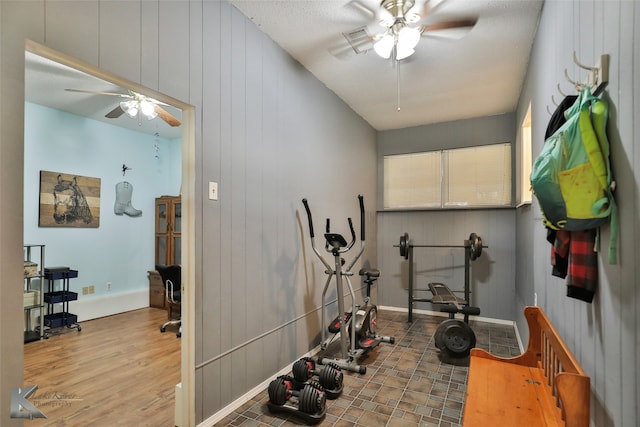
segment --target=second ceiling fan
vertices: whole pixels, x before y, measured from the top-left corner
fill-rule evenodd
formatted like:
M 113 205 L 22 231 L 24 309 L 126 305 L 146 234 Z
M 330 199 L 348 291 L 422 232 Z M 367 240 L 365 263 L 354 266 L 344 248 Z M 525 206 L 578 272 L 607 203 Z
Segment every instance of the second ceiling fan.
M 133 118 L 143 116 L 150 120 L 159 117 L 169 125 L 173 127 L 181 126 L 181 122 L 160 105 L 168 106 L 168 104 L 162 102 L 133 91 L 129 89 L 127 94 L 113 92 L 97 91 L 78 89 L 65 89 L 66 91 L 84 93 L 113 96 L 124 98 L 116 107 L 104 116 L 108 118 L 117 118 L 125 114 Z

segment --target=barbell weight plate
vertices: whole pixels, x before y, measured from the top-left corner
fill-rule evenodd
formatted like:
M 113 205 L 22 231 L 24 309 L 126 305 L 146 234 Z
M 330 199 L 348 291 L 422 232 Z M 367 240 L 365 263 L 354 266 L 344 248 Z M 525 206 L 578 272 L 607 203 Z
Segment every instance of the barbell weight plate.
M 404 234 L 400 236 L 399 248 L 400 250 L 400 256 L 406 258 L 404 259 L 408 259 L 408 254 L 409 250 L 408 249 L 409 241 L 409 237 L 407 232 L 404 233 Z
M 482 253 L 482 239 L 475 233 L 471 233 L 469 238 L 470 246 L 470 258 L 472 261 L 480 257 Z
M 483 244 L 482 240 L 480 236 L 478 236 L 477 239 L 477 244 L 475 249 L 476 257 L 477 258 L 479 258 L 481 256 L 483 248 Z
M 470 326 L 457 318 L 455 323 L 452 322 L 445 327 L 442 333 L 442 339 L 445 350 L 451 357 L 465 357 L 469 355 L 471 348 L 475 347 L 476 342 L 476 338 L 474 333 Z
M 444 332 L 449 326 L 453 324 L 457 324 L 458 319 L 446 319 L 438 325 L 434 335 L 434 343 L 436 347 L 441 350 L 444 350 Z

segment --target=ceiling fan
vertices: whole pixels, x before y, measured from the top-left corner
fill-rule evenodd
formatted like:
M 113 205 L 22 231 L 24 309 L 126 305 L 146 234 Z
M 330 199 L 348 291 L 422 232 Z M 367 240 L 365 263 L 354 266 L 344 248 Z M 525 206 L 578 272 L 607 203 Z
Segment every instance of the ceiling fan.
M 104 116 L 108 118 L 117 118 L 126 113 L 129 117 L 134 118 L 143 116 L 150 120 L 159 117 L 168 124 L 173 127 L 181 126 L 181 122 L 162 107 L 161 105 L 167 106 L 170 105 L 162 102 L 133 91 L 129 89 L 127 94 L 112 92 L 96 91 L 77 89 L 68 89 L 65 91 L 84 93 L 113 96 L 124 98 L 116 107 Z
M 477 18 L 471 17 L 449 20 L 427 24 L 422 21 L 433 14 L 435 10 L 444 4 L 447 0 L 382 0 L 378 11 L 371 10 L 359 0 L 354 0 L 351 4 L 371 16 L 375 16 L 378 20 L 378 24 L 385 29 L 381 32 L 373 35 L 367 34 L 366 27 L 359 28 L 352 32 L 343 34 L 357 54 L 363 53 L 372 47 L 379 56 L 385 59 L 391 58 L 396 61 L 405 59 L 412 55 L 422 36 L 435 31 L 456 29 L 469 30 L 476 24 Z M 367 48 L 361 49 L 364 44 Z

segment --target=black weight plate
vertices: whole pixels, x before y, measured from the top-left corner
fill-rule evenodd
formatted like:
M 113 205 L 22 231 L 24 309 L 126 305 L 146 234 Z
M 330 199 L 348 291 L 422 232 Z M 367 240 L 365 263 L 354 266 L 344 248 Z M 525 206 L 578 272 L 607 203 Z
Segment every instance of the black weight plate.
M 460 320 L 455 319 L 456 323 L 452 323 L 446 326 L 442 334 L 442 339 L 446 352 L 452 357 L 464 357 L 470 354 L 470 350 L 476 345 L 476 338 L 473 331 L 469 325 Z
M 444 350 L 444 345 L 443 334 L 445 330 L 449 325 L 457 323 L 459 321 L 456 319 L 447 319 L 438 326 L 434 335 L 435 347 L 441 350 Z
M 269 401 L 276 405 L 283 405 L 287 400 L 287 388 L 285 382 L 283 378 L 277 378 L 272 381 L 269 385 L 268 389 Z
M 340 389 L 342 385 L 343 379 L 343 375 L 341 371 L 337 366 L 333 364 L 329 364 L 320 372 L 319 379 L 320 383 L 325 389 L 330 390 Z
M 408 253 L 409 237 L 407 232 L 405 232 L 400 238 L 399 246 L 400 252 L 400 256 L 406 258 L 404 259 L 408 259 Z
M 324 411 L 326 403 L 326 396 L 322 387 L 318 384 L 314 382 L 310 382 L 304 386 L 299 397 L 299 410 L 305 413 L 312 414 Z
M 293 375 L 296 381 L 301 382 L 301 383 L 307 381 L 311 377 L 310 370 L 311 368 L 309 363 L 304 357 L 293 364 L 292 371 Z
M 474 260 L 480 257 L 482 253 L 482 239 L 475 233 L 471 233 L 469 238 L 470 246 L 470 260 Z

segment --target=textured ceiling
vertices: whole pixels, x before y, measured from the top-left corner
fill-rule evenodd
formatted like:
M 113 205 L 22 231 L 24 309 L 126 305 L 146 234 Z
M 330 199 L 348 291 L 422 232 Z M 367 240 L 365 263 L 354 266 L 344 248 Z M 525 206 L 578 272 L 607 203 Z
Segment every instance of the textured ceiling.
M 468 32 L 436 31 L 424 33 L 414 55 L 398 64 L 378 57 L 371 49 L 357 55 L 342 34 L 364 26 L 371 36 L 384 30 L 378 23 L 379 0 L 230 0 L 230 2 L 377 130 L 387 130 L 440 122 L 500 114 L 515 110 L 523 82 L 543 0 L 445 0 L 436 5 L 436 0 L 427 0 L 426 7 L 436 7 L 420 23 L 431 24 L 453 19 L 466 18 L 478 19 L 476 25 Z M 125 89 L 28 52 L 26 59 L 26 100 L 61 110 L 167 138 L 181 137 L 181 127 L 172 128 L 158 118 L 151 121 L 132 119 L 125 115 L 113 120 L 104 117 L 120 101 L 117 97 L 67 92 L 67 88 L 126 93 Z M 181 119 L 181 110 L 166 106 L 168 112 Z
M 437 6 L 420 23 L 429 24 L 460 18 L 478 18 L 476 25 L 461 38 L 459 32 L 449 30 L 424 33 L 414 55 L 400 63 L 399 73 L 392 61 L 380 58 L 372 50 L 357 55 L 341 34 L 365 26 L 371 36 L 384 30 L 378 23 L 380 0 L 232 0 L 232 4 L 255 23 L 258 27 L 304 66 L 377 130 L 394 129 L 432 123 L 499 114 L 515 110 L 523 81 L 542 5 L 542 0 L 446 0 L 437 5 L 435 0 L 427 0 L 426 7 Z M 400 92 L 398 98 L 398 74 L 400 78 Z

